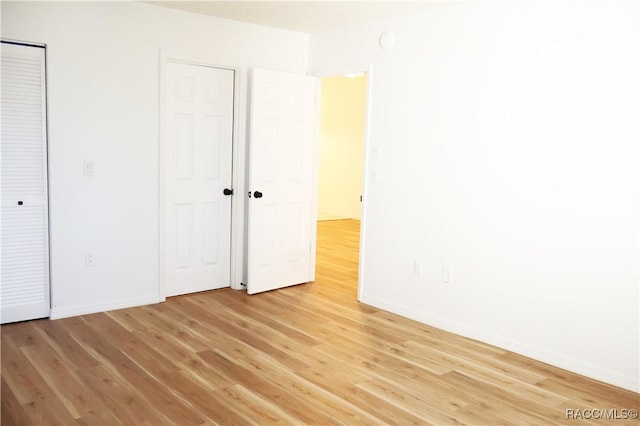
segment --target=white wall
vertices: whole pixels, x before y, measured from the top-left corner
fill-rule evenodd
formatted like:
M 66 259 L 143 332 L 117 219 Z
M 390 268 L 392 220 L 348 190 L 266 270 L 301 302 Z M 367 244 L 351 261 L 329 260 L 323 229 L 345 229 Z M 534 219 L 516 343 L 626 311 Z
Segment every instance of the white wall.
M 439 327 L 501 346 L 583 374 L 638 391 L 640 254 L 639 247 L 639 116 L 640 112 L 639 9 L 630 2 L 590 3 L 478 3 L 444 4 L 424 14 L 314 34 L 311 38 L 311 72 L 317 74 L 372 65 L 370 130 L 365 197 L 361 300 Z M 394 30 L 397 42 L 393 50 L 382 51 L 376 42 L 384 30 Z M 452 268 L 452 284 L 442 283 L 443 265 Z M 423 262 L 423 277 L 414 276 L 414 261 Z
M 379 182 L 366 182 L 365 227 L 362 301 L 638 391 L 638 284 L 640 279 L 639 198 L 639 11 L 632 3 L 463 4 L 444 4 L 423 15 L 321 33 L 311 37 L 311 72 L 320 76 L 373 64 L 369 152 L 379 151 L 378 160 L 368 159 L 369 174 L 378 173 Z M 48 43 L 52 299 L 54 315 L 63 316 L 151 302 L 158 300 L 158 145 L 159 50 L 163 49 L 214 58 L 218 63 L 247 69 L 252 66 L 302 72 L 307 69 L 308 36 L 186 13 L 141 3 L 15 3 L 2 1 L 2 37 Z M 383 51 L 376 45 L 380 32 L 394 29 L 398 40 L 393 50 Z M 85 159 L 96 160 L 96 178 L 84 179 L 81 173 Z M 84 268 L 84 250 L 94 251 L 99 266 Z M 453 283 L 445 285 L 441 280 L 443 264 L 453 267 Z M 414 260 L 425 263 L 423 277 L 414 277 Z M 240 89 L 246 94 L 246 71 Z
M 246 99 L 247 68 L 255 66 L 297 72 L 306 71 L 308 56 L 308 36 L 301 34 L 202 16 L 137 2 L 75 2 L 15 3 L 2 1 L 2 38 L 47 43 L 48 61 L 49 126 L 52 310 L 53 318 L 159 301 L 158 221 L 159 141 L 159 74 L 161 49 L 209 59 L 220 65 L 239 67 L 241 71 L 240 99 Z M 83 178 L 83 160 L 95 160 L 96 178 Z M 95 252 L 97 267 L 85 268 L 84 251 Z M 244 125 L 246 102 L 242 102 L 241 123 Z M 236 148 L 244 143 L 244 130 L 241 136 Z M 244 188 L 236 188 L 237 194 L 244 194 Z
M 363 174 L 367 77 L 363 75 L 356 77 L 348 77 L 340 76 L 322 78 L 321 114 L 319 138 L 318 219 L 349 218 L 360 219 Z

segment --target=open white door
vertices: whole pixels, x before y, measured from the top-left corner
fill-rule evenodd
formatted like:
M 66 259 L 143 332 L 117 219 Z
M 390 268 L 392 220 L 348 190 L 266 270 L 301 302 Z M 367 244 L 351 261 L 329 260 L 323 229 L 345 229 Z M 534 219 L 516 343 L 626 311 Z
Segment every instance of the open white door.
M 253 70 L 251 95 L 251 122 L 249 152 L 248 246 L 247 293 L 252 294 L 312 281 L 315 276 L 315 237 L 316 233 L 315 188 L 315 151 L 317 110 L 316 101 L 319 82 L 316 78 L 295 74 L 263 70 Z

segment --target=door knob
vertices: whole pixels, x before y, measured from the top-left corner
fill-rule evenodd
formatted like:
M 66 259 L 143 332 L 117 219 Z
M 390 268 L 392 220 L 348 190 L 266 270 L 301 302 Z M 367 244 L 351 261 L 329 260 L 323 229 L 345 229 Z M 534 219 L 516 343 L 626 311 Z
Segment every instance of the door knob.
M 254 198 L 262 198 L 263 194 L 259 191 L 255 191 L 253 195 L 254 195 Z
M 223 194 L 227 196 L 232 195 L 233 195 L 233 190 L 228 188 L 226 188 L 223 190 Z

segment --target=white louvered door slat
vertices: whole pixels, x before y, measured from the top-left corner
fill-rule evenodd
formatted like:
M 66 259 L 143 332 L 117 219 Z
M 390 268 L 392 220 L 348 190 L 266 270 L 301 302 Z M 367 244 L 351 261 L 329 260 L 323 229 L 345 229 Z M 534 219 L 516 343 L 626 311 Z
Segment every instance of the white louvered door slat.
M 50 316 L 49 285 L 48 221 L 47 186 L 45 69 L 45 49 L 41 47 L 10 44 L 3 42 L 1 46 L 1 89 L 0 93 L 1 123 L 0 134 L 1 138 L 0 185 L 2 200 L 0 222 L 1 239 L 0 250 L 0 315 L 2 324 Z

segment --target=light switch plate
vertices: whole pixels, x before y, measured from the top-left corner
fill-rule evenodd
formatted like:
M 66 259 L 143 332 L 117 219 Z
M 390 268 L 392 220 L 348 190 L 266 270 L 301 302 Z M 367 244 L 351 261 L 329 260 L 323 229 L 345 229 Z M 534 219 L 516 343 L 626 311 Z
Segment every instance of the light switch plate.
M 85 252 L 85 266 L 88 267 L 95 267 L 96 265 L 96 258 L 94 253 L 90 252 Z
M 95 161 L 91 160 L 85 160 L 84 163 L 84 176 L 87 177 L 94 177 L 95 175 Z

